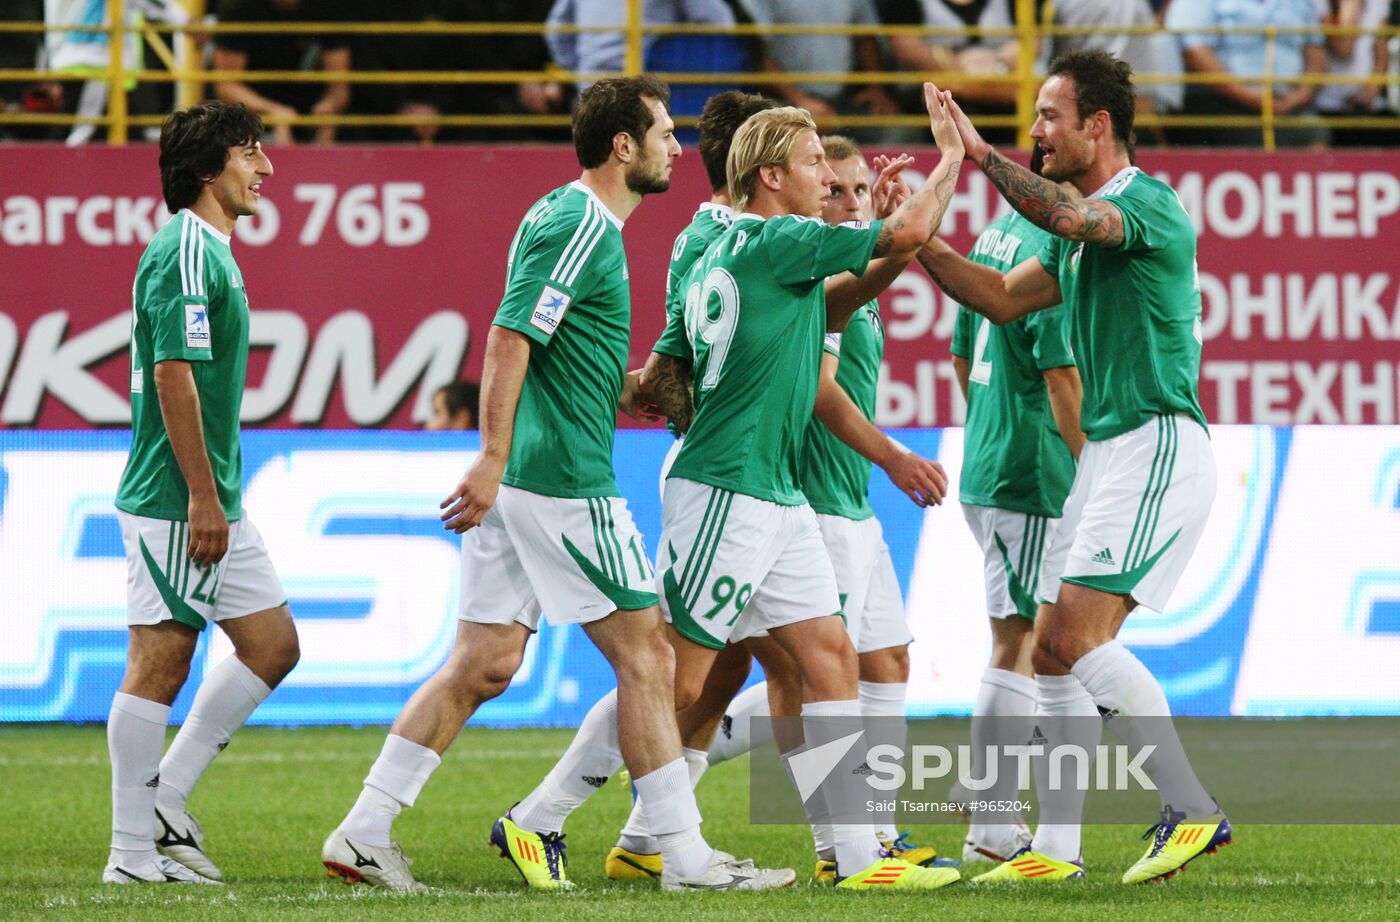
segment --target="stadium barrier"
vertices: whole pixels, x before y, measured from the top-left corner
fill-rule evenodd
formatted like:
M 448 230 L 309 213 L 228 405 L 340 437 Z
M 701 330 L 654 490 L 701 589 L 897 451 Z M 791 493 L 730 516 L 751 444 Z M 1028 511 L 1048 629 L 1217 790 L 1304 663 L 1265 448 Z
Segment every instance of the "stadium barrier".
M 549 148 L 476 146 L 456 148 L 290 148 L 271 152 L 276 172 L 265 184 L 259 215 L 237 223 L 234 244 L 253 310 L 249 391 L 242 410 L 245 427 L 412 427 L 426 418 L 433 389 L 461 375 L 479 377 L 484 338 L 503 290 L 507 247 L 522 215 L 542 192 L 578 177 L 573 153 Z M 1202 401 L 1212 423 L 1400 423 L 1400 283 L 1390 242 L 1400 238 L 1400 181 L 1393 154 L 1213 152 L 1143 151 L 1141 165 L 1172 183 L 1199 230 L 1199 271 L 1204 303 Z M 0 424 L 55 429 L 124 425 L 129 419 L 127 373 L 132 279 L 143 246 L 168 216 L 160 200 L 155 151 L 149 147 L 62 149 L 0 146 L 0 344 Z M 947 350 L 957 307 L 914 265 L 880 299 L 888 337 L 877 421 L 886 426 L 944 426 L 961 422 L 963 409 Z M 631 367 L 640 367 L 662 329 L 664 283 L 672 242 L 710 192 L 699 157 L 688 150 L 677 163 L 669 193 L 648 197 L 627 222 L 625 236 L 634 298 Z M 940 233 L 961 252 L 1006 205 L 980 172 L 964 169 Z M 917 151 L 912 183 L 937 161 L 932 152 Z
M 1274 716 L 1400 714 L 1400 497 L 1400 427 L 1306 427 L 1220 426 L 1212 431 L 1220 484 L 1208 529 L 1166 613 L 1138 611 L 1121 636 L 1159 677 L 1176 714 Z M 438 503 L 457 481 L 477 447 L 475 433 L 255 431 L 244 434 L 245 509 L 261 531 L 299 621 L 301 664 L 252 717 L 261 724 L 387 723 L 448 652 L 455 633 L 460 567 L 457 540 L 438 522 Z M 101 721 L 122 674 L 125 652 L 125 563 L 112 502 L 130 436 L 124 432 L 0 431 L 0 615 L 0 721 Z M 877 472 L 871 494 L 896 566 L 914 635 L 909 707 L 915 715 L 968 714 L 989 649 L 981 559 L 952 494 L 942 507 L 920 511 Z M 607 665 L 578 628 L 545 628 L 531 641 L 523 667 L 506 694 L 482 708 L 474 722 L 497 727 L 574 725 L 613 682 Z M 620 488 L 652 546 L 659 532 L 658 476 L 669 434 L 619 432 L 616 453 Z M 943 463 L 956 479 L 962 448 L 961 429 L 898 430 L 908 447 Z M 227 641 L 212 627 L 199 642 L 190 683 L 174 707 L 181 720 L 204 670 L 230 652 Z
M 982 115 L 975 120 L 981 127 L 1015 127 L 1021 148 L 1029 149 L 1039 75 L 1037 49 L 1053 36 L 1168 32 L 1161 27 L 1065 26 L 1036 20 L 1036 0 L 1015 0 L 1016 26 L 1010 28 L 783 24 L 751 25 L 643 24 L 641 0 L 625 0 L 625 20 L 615 25 L 546 27 L 543 23 L 378 22 L 224 23 L 199 21 L 206 8 L 205 0 L 182 0 L 196 21 L 182 27 L 131 19 L 127 0 L 106 0 L 108 14 L 102 24 L 84 25 L 0 22 L 0 32 L 45 33 L 54 31 L 104 34 L 113 53 L 105 75 L 111 93 L 108 111 L 101 117 L 0 111 L 0 124 L 93 124 L 106 126 L 111 144 L 126 144 L 133 127 L 160 125 L 163 114 L 135 115 L 128 110 L 127 92 L 131 82 L 176 83 L 176 103 L 187 106 L 202 97 L 205 84 L 222 80 L 250 82 L 440 83 L 479 84 L 537 81 L 591 82 L 611 75 L 640 73 L 648 66 L 643 53 L 645 41 L 670 36 L 721 36 L 761 38 L 768 35 L 935 36 L 955 34 L 1020 40 L 1016 67 L 1004 74 L 971 74 L 957 71 L 795 72 L 778 73 L 754 70 L 719 72 L 704 64 L 682 72 L 659 72 L 655 75 L 674 83 L 758 86 L 815 82 L 849 84 L 917 84 L 928 80 L 953 90 L 975 84 L 1014 87 L 1015 115 Z M 541 71 L 216 71 L 205 67 L 200 49 L 211 35 L 238 33 L 482 35 L 541 35 L 545 33 L 622 32 L 626 44 L 622 71 L 575 73 L 554 67 Z M 1267 87 L 1259 116 L 1145 114 L 1137 121 L 1141 127 L 1261 127 L 1264 150 L 1274 151 L 1277 129 L 1296 127 L 1394 129 L 1394 116 L 1279 115 L 1275 110 L 1273 91 L 1296 86 L 1318 86 L 1334 83 L 1400 88 L 1400 73 L 1359 77 L 1307 74 L 1291 77 L 1273 73 L 1276 43 L 1281 36 L 1304 34 L 1343 35 L 1375 34 L 1380 41 L 1400 40 L 1400 26 L 1369 30 L 1356 27 L 1265 27 L 1233 26 L 1186 30 L 1193 34 L 1264 35 L 1267 45 L 1264 74 L 1142 73 L 1135 77 L 1140 84 L 1200 84 L 1247 82 Z M 519 114 L 503 115 L 299 115 L 294 118 L 268 117 L 269 125 L 402 127 L 425 124 L 517 128 L 561 127 L 570 123 L 567 114 Z M 834 119 L 831 127 L 923 127 L 927 120 L 919 115 L 845 116 Z M 92 71 L 0 69 L 0 81 L 71 81 L 93 79 Z M 123 37 L 137 33 L 160 61 L 160 68 L 150 69 L 124 49 Z M 678 118 L 679 125 L 693 126 L 697 112 Z

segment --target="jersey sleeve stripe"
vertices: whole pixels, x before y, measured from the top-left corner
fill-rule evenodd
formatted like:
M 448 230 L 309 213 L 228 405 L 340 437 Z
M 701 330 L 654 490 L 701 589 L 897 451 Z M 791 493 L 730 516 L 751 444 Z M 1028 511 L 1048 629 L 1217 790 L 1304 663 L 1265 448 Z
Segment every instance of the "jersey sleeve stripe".
M 181 280 L 181 289 L 183 294 L 188 294 L 190 290 L 189 285 L 189 274 L 186 257 L 188 236 L 190 228 L 190 222 L 187 215 L 181 221 L 179 253 L 179 265 Z
M 585 213 L 551 273 L 551 279 L 566 284 L 565 279 L 578 257 L 589 236 L 594 233 L 596 226 L 601 223 L 601 216 L 597 214 L 595 205 L 590 199 L 586 204 Z
M 204 274 L 205 235 L 200 228 L 194 227 L 194 233 L 197 241 L 196 252 L 196 272 L 194 277 L 196 293 L 201 296 L 206 294 L 206 288 Z
M 606 232 L 607 222 L 595 204 L 590 203 L 594 219 L 590 225 L 588 232 L 566 270 L 564 275 L 556 278 L 563 284 L 572 288 L 575 284 L 581 271 L 586 265 L 593 251 Z

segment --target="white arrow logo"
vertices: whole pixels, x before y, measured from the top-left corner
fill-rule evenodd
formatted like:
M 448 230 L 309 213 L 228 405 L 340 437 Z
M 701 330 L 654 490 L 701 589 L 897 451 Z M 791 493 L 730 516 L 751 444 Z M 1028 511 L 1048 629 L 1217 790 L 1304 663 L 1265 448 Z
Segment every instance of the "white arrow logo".
M 820 786 L 835 767 L 863 735 L 863 730 L 794 754 L 788 760 L 789 770 L 797 787 L 800 798 L 805 802 Z

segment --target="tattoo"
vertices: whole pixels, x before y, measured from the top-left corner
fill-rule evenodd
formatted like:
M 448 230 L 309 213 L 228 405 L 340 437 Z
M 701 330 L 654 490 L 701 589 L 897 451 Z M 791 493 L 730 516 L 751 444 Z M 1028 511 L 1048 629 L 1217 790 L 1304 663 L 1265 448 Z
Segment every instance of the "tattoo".
M 939 226 L 949 204 L 961 169 L 961 161 L 950 165 L 943 177 L 933 184 L 929 193 L 923 191 L 929 187 L 928 183 L 916 194 L 916 198 L 930 193 L 935 200 L 936 204 L 930 225 L 936 231 Z M 901 212 L 915 199 L 911 199 L 895 212 L 883 223 L 872 253 L 872 258 L 879 258 L 888 254 L 893 244 L 895 234 L 906 226 L 906 215 Z
M 872 258 L 878 258 L 887 254 L 892 246 L 894 233 L 897 228 L 902 229 L 904 221 L 902 217 L 897 219 L 891 218 L 883 223 L 872 252 Z
M 1033 223 L 1059 237 L 1111 248 L 1123 244 L 1124 235 L 1121 211 L 1109 203 L 1072 197 L 1053 181 L 1037 175 L 991 150 L 982 165 L 982 170 L 1013 207 Z
M 688 362 L 676 357 L 658 354 L 653 370 L 654 374 L 649 382 L 651 390 L 649 397 L 661 410 L 676 429 L 683 433 L 687 431 L 692 421 L 694 412 L 690 366 Z

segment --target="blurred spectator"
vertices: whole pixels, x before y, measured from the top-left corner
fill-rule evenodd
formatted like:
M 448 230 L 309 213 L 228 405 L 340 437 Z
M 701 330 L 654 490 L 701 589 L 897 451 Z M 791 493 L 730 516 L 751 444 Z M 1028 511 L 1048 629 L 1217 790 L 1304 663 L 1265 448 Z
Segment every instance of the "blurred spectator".
M 56 112 L 61 100 L 61 86 L 56 83 L 45 83 L 0 81 L 0 110 L 11 113 Z M 20 70 L 35 67 L 43 40 L 43 33 L 5 32 L 0 34 L 0 69 Z M 44 20 L 43 0 L 13 0 L 5 16 L 12 21 L 38 23 Z M 49 133 L 49 126 L 19 125 L 0 125 L 0 140 L 19 139 L 41 139 Z
M 110 86 L 105 74 L 110 64 L 109 35 L 105 32 L 52 30 L 45 33 L 43 65 L 48 69 L 91 75 L 95 78 L 82 81 L 64 81 L 61 86 L 59 107 L 64 113 L 87 117 L 101 116 L 106 112 Z M 105 26 L 108 22 L 106 0 L 44 0 L 44 20 L 49 26 Z M 188 21 L 188 13 L 174 0 L 127 0 L 124 9 L 126 24 L 133 25 L 152 20 L 182 25 Z M 149 83 L 138 86 L 134 80 L 128 82 L 127 89 L 139 92 L 129 103 L 128 110 L 133 113 L 169 110 L 170 87 Z M 123 68 L 129 70 L 143 70 L 143 40 L 139 31 L 125 33 L 122 49 Z M 98 134 L 99 126 L 90 123 L 74 125 L 65 131 L 65 143 L 71 146 L 84 144 Z
M 1186 112 L 1203 115 L 1258 115 L 1268 88 L 1256 79 L 1266 73 L 1270 39 L 1261 31 L 1224 34 L 1188 32 L 1181 36 L 1185 69 L 1191 73 L 1233 75 L 1243 79 L 1223 83 L 1189 85 L 1185 93 Z M 1314 27 L 1320 24 L 1315 0 L 1171 0 L 1164 23 L 1172 30 L 1188 30 L 1207 27 Z M 1274 40 L 1272 76 L 1285 78 L 1327 72 L 1327 58 L 1320 33 L 1278 34 Z M 1263 135 L 1258 128 L 1197 128 L 1172 133 L 1177 142 L 1218 145 L 1257 146 Z M 1317 86 L 1277 83 L 1271 88 L 1275 115 L 1308 115 Z M 1276 142 L 1283 147 L 1318 146 L 1326 142 L 1326 130 L 1307 128 L 1281 128 L 1276 130 Z
M 1175 38 L 1163 31 L 1130 33 L 1114 30 L 1157 26 L 1157 21 L 1149 0 L 1056 0 L 1053 6 L 1053 21 L 1056 25 L 1093 28 L 1095 32 L 1053 36 L 1051 43 L 1051 58 L 1073 50 L 1089 49 L 1106 51 L 1129 63 L 1135 74 L 1180 75 L 1182 68 L 1180 48 Z M 1137 111 L 1139 116 L 1178 110 L 1182 107 L 1182 86 L 1178 83 L 1143 82 L 1138 84 Z M 1161 132 L 1138 127 L 1139 140 L 1150 134 L 1160 143 Z
M 578 73 L 622 71 L 627 39 L 623 32 L 583 32 L 571 33 L 552 31 L 545 33 L 552 60 L 564 69 Z M 722 0 L 642 0 L 642 18 L 645 25 L 693 23 L 729 26 L 735 23 L 734 11 Z M 548 25 L 596 26 L 617 25 L 626 21 L 627 7 L 625 0 L 556 0 L 548 14 Z M 592 81 L 581 81 L 577 86 L 581 93 Z M 644 51 L 651 43 L 651 38 L 644 35 Z
M 456 381 L 437 389 L 432 398 L 432 414 L 424 425 L 424 429 L 433 431 L 450 430 L 464 431 L 478 429 L 480 387 L 478 383 L 469 381 Z
M 343 35 L 290 32 L 282 33 L 223 33 L 216 36 L 213 58 L 214 69 L 222 71 L 296 71 L 301 70 L 350 71 L 352 62 L 349 38 Z M 221 81 L 215 84 L 216 97 L 226 102 L 243 104 L 251 111 L 263 117 L 293 117 L 299 115 L 335 115 L 345 111 L 351 99 L 350 85 L 345 80 L 325 83 L 281 81 Z M 286 23 L 357 21 L 366 16 L 366 9 L 352 0 L 219 0 L 217 13 L 220 23 Z M 278 143 L 289 144 L 299 139 L 325 143 L 336 139 L 335 126 L 293 129 L 287 125 L 277 125 L 270 130 Z
M 763 36 L 764 51 L 762 69 L 768 72 L 876 72 L 884 70 L 879 43 L 874 35 L 771 34 Z M 808 109 L 817 121 L 829 121 L 838 114 L 893 115 L 899 110 L 884 86 L 815 82 L 771 84 L 766 91 L 786 104 Z M 872 0 L 739 0 L 746 12 L 758 25 L 876 25 L 879 21 Z M 878 134 L 857 129 L 847 132 L 863 140 L 878 140 Z
M 889 40 L 892 55 L 901 69 L 924 71 L 956 71 L 976 75 L 1006 75 L 1014 72 L 1018 64 L 1019 42 L 1013 38 L 964 33 L 926 36 L 891 36 Z M 961 29 L 972 27 L 1005 29 L 1013 25 L 1012 0 L 887 0 L 882 10 L 886 24 L 921 25 L 946 29 Z M 1017 91 L 1016 83 L 969 82 L 952 86 L 961 105 L 971 105 L 973 112 L 1013 112 Z
M 1390 68 L 1390 54 L 1387 40 L 1371 34 L 1355 35 L 1328 35 L 1327 40 L 1331 74 L 1335 76 L 1361 77 L 1387 74 Z M 1339 116 L 1374 116 L 1387 114 L 1384 86 L 1373 84 L 1328 84 L 1319 88 L 1313 104 L 1320 114 Z M 1374 30 L 1386 26 L 1391 10 L 1391 0 L 1319 0 L 1319 10 L 1323 23 L 1328 25 L 1353 26 Z M 1395 129 L 1355 128 L 1332 128 L 1331 135 L 1333 146 L 1354 147 L 1394 143 Z

